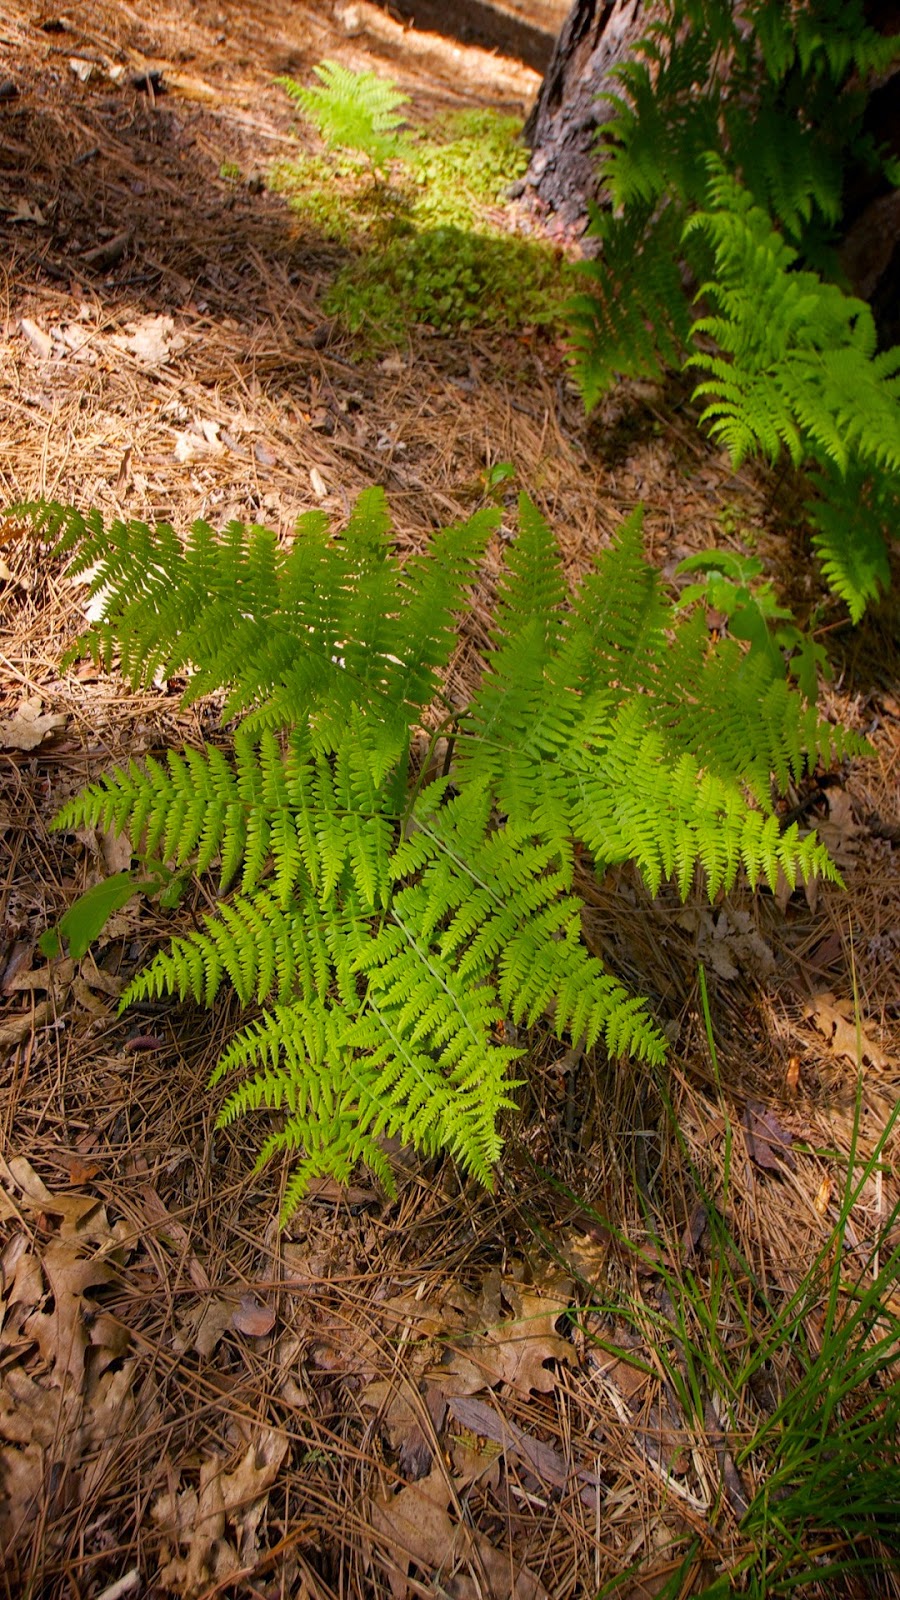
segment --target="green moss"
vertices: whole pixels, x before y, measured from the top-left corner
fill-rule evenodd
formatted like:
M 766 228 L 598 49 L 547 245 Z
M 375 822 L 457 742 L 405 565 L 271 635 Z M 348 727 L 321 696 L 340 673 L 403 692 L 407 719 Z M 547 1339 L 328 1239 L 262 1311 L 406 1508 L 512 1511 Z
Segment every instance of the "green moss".
M 368 235 L 391 230 L 407 216 L 410 206 L 410 185 L 404 190 L 373 181 L 369 170 L 350 156 L 325 156 L 303 153 L 289 161 L 278 162 L 269 172 L 269 188 L 287 197 L 292 211 L 329 241 L 364 249 Z
M 489 109 L 448 114 L 408 133 L 403 141 L 403 159 L 393 160 L 385 174 L 374 178 L 370 164 L 346 149 L 321 155 L 302 155 L 273 169 L 270 185 L 288 196 L 293 210 L 326 238 L 344 245 L 352 255 L 325 296 L 323 310 L 372 350 L 397 342 L 412 325 L 425 324 L 445 333 L 481 326 L 518 327 L 551 321 L 566 294 L 565 267 L 551 246 L 515 235 L 501 209 L 507 188 L 523 173 L 528 162 L 519 119 Z
M 552 320 L 565 293 L 563 265 L 545 245 L 508 235 L 473 233 L 452 225 L 394 238 L 382 249 L 359 255 L 341 271 L 325 298 L 324 309 L 352 333 L 362 335 L 367 349 L 376 349 L 397 341 L 412 324 L 426 324 L 444 333 L 489 326 L 511 329 Z
M 418 190 L 412 211 L 419 225 L 453 225 L 466 228 L 482 220 L 483 209 L 502 202 L 506 188 L 524 173 L 529 159 L 521 138 L 522 125 L 518 118 L 489 111 L 455 113 L 436 120 L 412 146 L 410 164 Z

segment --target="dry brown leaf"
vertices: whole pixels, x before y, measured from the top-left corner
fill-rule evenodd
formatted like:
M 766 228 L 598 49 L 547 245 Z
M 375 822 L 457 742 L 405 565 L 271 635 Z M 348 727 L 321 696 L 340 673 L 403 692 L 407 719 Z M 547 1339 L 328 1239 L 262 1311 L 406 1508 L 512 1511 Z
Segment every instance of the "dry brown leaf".
M 596 1287 L 607 1276 L 609 1260 L 614 1241 L 607 1232 L 602 1238 L 590 1237 L 579 1228 L 568 1229 L 560 1241 L 560 1256 L 566 1266 L 575 1273 L 581 1281 Z
M 526 1289 L 515 1289 L 505 1284 L 504 1292 L 514 1305 L 514 1316 L 489 1329 L 478 1343 L 478 1357 L 492 1375 L 491 1384 L 502 1382 L 525 1396 L 533 1391 L 549 1392 L 556 1387 L 557 1375 L 546 1364 L 551 1361 L 572 1364 L 575 1359 L 572 1345 L 556 1333 L 556 1322 L 571 1304 L 569 1293 L 563 1298 Z
M 439 1432 L 446 1412 L 446 1397 L 436 1383 L 426 1383 L 424 1395 L 418 1389 L 418 1375 L 407 1371 L 402 1378 L 377 1379 L 367 1384 L 360 1394 L 361 1404 L 378 1412 L 382 1425 L 387 1428 L 392 1445 L 397 1453 L 399 1470 L 407 1480 L 421 1479 L 430 1471 L 433 1459 L 433 1445 L 424 1414 L 429 1413 L 435 1435 Z M 417 1366 L 424 1367 L 424 1351 Z
M 100 850 L 106 870 L 111 875 L 128 870 L 131 865 L 133 849 L 131 840 L 127 832 L 121 832 L 112 827 L 98 832 Z
M 118 999 L 124 987 L 123 980 L 97 966 L 94 956 L 89 952 L 81 961 L 81 976 L 91 989 L 97 990 L 113 999 Z
M 201 1463 L 199 1492 L 192 1487 L 175 1494 L 165 1493 L 158 1497 L 151 1510 L 152 1520 L 160 1527 L 163 1537 L 163 1562 L 160 1573 L 161 1584 L 185 1600 L 193 1600 L 213 1583 L 226 1589 L 229 1578 L 255 1564 L 258 1552 L 258 1529 L 265 1511 L 265 1497 L 276 1478 L 289 1445 L 285 1435 L 266 1428 L 249 1447 L 233 1472 L 225 1473 L 217 1456 Z M 225 1537 L 227 1524 L 231 1525 L 234 1541 Z
M 241 1297 L 239 1305 L 232 1313 L 232 1325 L 238 1331 L 250 1337 L 263 1337 L 272 1332 L 276 1318 L 274 1309 L 262 1303 L 252 1295 L 245 1294 Z
M 179 1318 L 179 1330 L 173 1339 L 173 1347 L 181 1353 L 191 1348 L 203 1357 L 210 1357 L 216 1349 L 223 1335 L 231 1329 L 234 1306 L 233 1301 L 211 1296 Z
M 113 1014 L 112 1009 L 96 996 L 89 985 L 82 976 L 78 975 L 73 981 L 72 988 L 72 997 L 80 1008 L 96 1019 L 101 1020 L 110 1018 Z
M 443 1337 L 447 1352 L 444 1362 L 430 1374 L 447 1395 L 471 1395 L 503 1383 L 522 1395 L 553 1390 L 558 1378 L 547 1362 L 574 1362 L 573 1346 L 556 1332 L 556 1322 L 571 1306 L 571 1280 L 560 1278 L 528 1288 L 512 1277 L 503 1278 L 494 1270 L 485 1275 L 480 1295 L 474 1297 L 459 1289 L 444 1296 L 444 1320 L 431 1330 Z M 461 1339 L 453 1330 L 461 1324 L 466 1331 Z M 455 1304 L 463 1317 L 453 1316 L 450 1308 Z M 512 1310 L 512 1316 L 504 1314 L 503 1302 Z
M 8 1305 L 20 1304 L 27 1307 L 35 1307 L 44 1295 L 44 1285 L 39 1256 L 25 1247 L 25 1251 L 20 1254 L 16 1263 L 13 1281 L 8 1298 Z
M 0 722 L 0 747 L 28 751 L 35 749 L 52 734 L 65 725 L 66 717 L 42 712 L 42 699 L 38 696 L 31 696 L 21 702 L 13 716 Z
M 52 961 L 40 967 L 17 972 L 9 981 L 10 992 L 19 992 L 44 991 L 53 994 L 57 1000 L 62 1000 L 65 991 L 73 981 L 75 970 L 75 962 L 67 957 Z
M 117 1229 L 111 1229 L 101 1199 L 92 1196 L 57 1194 L 50 1191 L 24 1156 L 14 1156 L 7 1160 L 0 1155 L 0 1187 L 12 1193 L 23 1211 L 60 1218 L 59 1236 L 64 1240 L 108 1244 L 117 1238 Z
M 161 1528 L 162 1544 L 159 1580 L 165 1591 L 173 1593 L 185 1600 L 193 1600 L 220 1577 L 225 1578 L 239 1566 L 235 1549 L 224 1541 L 225 1518 L 221 1494 L 221 1462 L 214 1458 L 200 1463 L 199 1491 L 191 1486 L 179 1493 L 166 1493 L 158 1497 L 151 1509 L 151 1518 Z M 187 1553 L 179 1553 L 184 1545 Z
M 861 837 L 867 833 L 867 829 L 855 822 L 852 799 L 843 788 L 835 786 L 826 789 L 825 794 L 828 807 L 828 818 L 817 824 L 817 833 L 839 868 L 846 870 L 855 866 Z
M 167 65 L 166 70 L 166 81 L 170 89 L 176 91 L 185 98 L 203 101 L 213 101 L 223 99 L 221 91 L 214 88 L 203 80 L 191 75 L 174 71 Z
M 330 1204 L 342 1204 L 352 1207 L 358 1207 L 380 1203 L 382 1198 L 374 1188 L 339 1184 L 333 1177 L 318 1177 L 310 1180 L 306 1192 L 306 1200 Z
M 496 1408 L 476 1399 L 465 1397 L 455 1397 L 449 1401 L 449 1409 L 456 1420 L 473 1433 L 501 1445 L 504 1451 L 519 1458 L 542 1483 L 556 1489 L 563 1489 L 568 1481 L 569 1468 L 563 1457 L 550 1446 L 530 1436 L 510 1420 L 502 1416 Z
M 0 983 L 0 991 L 5 995 L 15 992 L 15 985 L 16 981 L 22 973 L 32 970 L 31 965 L 34 953 L 34 944 L 28 940 L 17 940 L 13 946 L 7 958 Z
M 53 1238 L 42 1252 L 41 1264 L 53 1301 L 51 1310 L 36 1310 L 23 1325 L 24 1334 L 36 1341 L 43 1360 L 61 1383 L 66 1376 L 79 1385 L 84 1371 L 84 1356 L 90 1341 L 85 1319 L 84 1291 L 110 1283 L 114 1276 L 112 1269 L 104 1260 L 85 1260 L 71 1241 Z
M 43 1448 L 52 1444 L 59 1434 L 62 1405 L 62 1392 L 58 1387 L 50 1388 L 35 1382 L 21 1367 L 11 1366 L 5 1374 L 0 1389 L 0 1437 L 10 1443 L 27 1444 L 33 1441 Z
M 817 995 L 804 1011 L 827 1041 L 834 1055 L 846 1059 L 855 1065 L 860 1061 L 868 1061 L 876 1070 L 885 1071 L 890 1065 L 889 1059 L 879 1045 L 868 1036 L 860 1018 L 858 1031 L 852 1001 L 836 999 L 833 993 L 829 991 Z
M 22 1447 L 11 1445 L 0 1448 L 0 1551 L 9 1555 L 30 1527 L 45 1494 L 45 1476 L 44 1453 L 39 1444 L 34 1439 Z
M 446 1591 L 452 1574 L 452 1593 L 460 1600 L 471 1600 L 489 1593 L 491 1600 L 547 1600 L 547 1592 L 539 1579 L 525 1567 L 516 1570 L 507 1551 L 500 1551 L 483 1536 L 463 1523 L 454 1524 L 448 1509 L 454 1496 L 443 1469 L 435 1469 L 424 1479 L 393 1494 L 374 1498 L 370 1504 L 370 1524 L 377 1539 L 387 1550 L 395 1570 L 389 1571 L 389 1581 L 395 1600 L 404 1600 L 409 1590 L 405 1579 L 411 1562 L 427 1570 Z M 482 1572 L 487 1580 L 486 1589 L 481 1577 Z
M 468 1355 L 465 1351 L 451 1348 L 445 1355 L 441 1365 L 430 1370 L 428 1375 L 437 1383 L 447 1397 L 475 1395 L 489 1387 L 492 1380 L 492 1374 L 488 1372 L 475 1351 Z
M 6 1020 L 0 1023 L 0 1050 L 12 1049 L 19 1045 L 33 1032 L 53 1022 L 54 1012 L 51 1002 L 43 1000 L 29 1010 Z
M 26 339 L 40 359 L 48 360 L 52 352 L 53 342 L 51 336 L 37 324 L 29 318 L 22 318 L 19 324 Z
M 194 419 L 186 430 L 177 434 L 173 453 L 176 460 L 183 464 L 188 464 L 200 458 L 223 455 L 225 447 L 219 438 L 220 425 L 209 419 Z
M 797 1165 L 791 1149 L 792 1137 L 782 1126 L 773 1112 L 755 1100 L 748 1100 L 744 1109 L 742 1120 L 749 1159 L 764 1170 L 780 1173 L 784 1165 L 793 1170 Z
M 87 1501 L 101 1489 L 106 1497 L 114 1493 L 119 1482 L 122 1469 L 122 1442 L 134 1433 L 137 1408 L 134 1397 L 135 1363 L 126 1361 L 122 1366 L 103 1372 L 96 1383 L 91 1384 L 84 1411 L 85 1422 L 81 1431 L 82 1447 L 80 1458 L 80 1499 Z M 153 1422 L 154 1409 L 143 1407 L 142 1420 L 145 1426 Z
M 24 1156 L 13 1156 L 7 1161 L 0 1155 L 0 1186 L 14 1192 L 23 1211 L 41 1214 L 60 1219 L 59 1238 L 83 1244 L 92 1243 L 109 1248 L 120 1241 L 127 1233 L 127 1225 L 119 1223 L 111 1227 L 102 1201 L 95 1196 L 51 1192 Z
M 194 1287 L 204 1294 L 211 1292 L 211 1283 L 205 1268 L 191 1248 L 190 1238 L 182 1223 L 170 1214 L 158 1193 L 150 1184 L 141 1187 L 140 1198 L 145 1219 L 162 1241 L 169 1241 L 181 1251 L 186 1259 L 189 1277 Z
M 158 367 L 168 362 L 185 344 L 184 337 L 175 333 L 175 325 L 172 317 L 164 314 L 153 315 L 149 314 L 127 324 L 125 333 L 110 336 L 109 342 L 115 347 L 133 355 L 146 367 Z
M 727 981 L 735 980 L 743 970 L 757 980 L 765 980 L 775 971 L 776 963 L 772 949 L 762 938 L 750 914 L 733 907 L 717 910 L 688 908 L 679 913 L 676 920 L 679 926 L 696 935 L 698 957 L 719 976 Z

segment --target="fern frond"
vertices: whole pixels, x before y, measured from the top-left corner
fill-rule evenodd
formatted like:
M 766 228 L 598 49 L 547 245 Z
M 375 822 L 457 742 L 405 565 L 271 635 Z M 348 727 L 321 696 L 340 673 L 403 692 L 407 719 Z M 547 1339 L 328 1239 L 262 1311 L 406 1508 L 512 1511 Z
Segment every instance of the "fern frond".
M 637 42 L 633 54 L 610 75 L 623 91 L 604 96 L 613 107 L 614 117 L 600 125 L 603 181 L 617 210 L 637 207 L 651 214 L 661 199 L 677 194 L 687 204 L 700 202 L 706 185 L 705 156 L 717 145 L 721 96 L 713 64 L 723 44 L 717 33 L 700 25 L 680 34 L 670 21 L 650 24 L 647 33 Z
M 717 275 L 699 291 L 717 310 L 693 323 L 692 336 L 711 336 L 728 359 L 698 349 L 685 364 L 709 372 L 694 392 L 708 401 L 701 418 L 729 450 L 736 465 L 755 446 L 774 459 L 784 445 L 797 465 L 812 452 L 826 455 L 844 473 L 853 458 L 881 469 L 900 470 L 900 348 L 875 355 L 876 335 L 870 308 L 812 273 L 794 270 L 796 252 L 773 230 L 770 219 L 721 165 L 711 161 L 710 208 L 691 217 L 685 232 L 702 231 L 713 247 Z
M 388 783 L 375 781 L 365 725 L 355 710 L 349 716 L 344 738 L 334 758 L 312 752 L 305 736 L 295 734 L 284 749 L 273 733 L 264 732 L 257 743 L 244 733 L 236 738 L 233 765 L 214 747 L 167 754 L 165 766 L 148 756 L 144 764 L 115 769 L 68 802 L 53 819 L 55 828 L 100 827 L 128 833 L 142 856 L 205 873 L 219 860 L 222 887 L 229 885 L 240 870 L 243 893 L 249 894 L 271 875 L 282 907 L 286 907 L 302 878 L 326 902 L 347 870 L 365 904 L 374 909 L 385 902 L 394 821 Z
M 551 1025 L 556 1033 L 659 1062 L 665 1041 L 647 1011 L 586 946 L 575 864 L 590 853 L 598 870 L 632 859 L 654 893 L 668 877 L 686 894 L 699 867 L 713 895 L 745 872 L 752 883 L 835 871 L 819 841 L 779 827 L 770 796 L 812 762 L 863 746 L 830 726 L 760 657 L 744 657 L 733 640 L 710 646 L 702 620 L 678 617 L 643 554 L 640 512 L 629 518 L 573 597 L 549 525 L 526 497 L 501 581 L 483 683 L 459 718 L 449 773 L 413 784 L 404 759 L 450 653 L 455 617 L 497 517 L 485 514 L 435 536 L 432 550 L 400 567 L 392 552 L 383 498 L 375 493 L 358 501 L 341 542 L 314 516 L 287 552 L 264 530 L 195 528 L 185 546 L 169 532 L 51 514 L 67 547 L 109 579 L 109 637 L 138 674 L 145 639 L 161 659 L 191 663 L 205 688 L 224 675 L 230 710 L 242 713 L 230 758 L 213 746 L 119 767 L 62 808 L 57 825 L 127 828 L 139 854 L 221 876 L 219 907 L 163 949 L 127 989 L 123 1003 L 170 994 L 210 1006 L 230 986 L 243 1004 L 268 1008 L 228 1046 L 214 1077 L 230 1080 L 220 1121 L 258 1112 L 275 1118 L 260 1159 L 285 1151 L 296 1164 L 286 1194 L 289 1211 L 315 1173 L 346 1179 L 361 1158 L 390 1186 L 384 1136 L 451 1153 L 481 1182 L 491 1182 L 518 1053 L 503 1042 L 503 1021 Z M 130 570 L 135 547 L 151 569 Z
M 830 588 L 846 603 L 852 623 L 858 624 L 868 604 L 876 600 L 891 584 L 887 539 L 900 525 L 900 492 L 887 476 L 857 467 L 842 476 L 827 462 L 809 480 L 818 497 L 805 507 L 813 527 L 812 543 Z
M 390 81 L 368 71 L 356 73 L 333 60 L 325 60 L 313 68 L 321 83 L 305 88 L 288 76 L 276 80 L 313 124 L 329 147 L 354 150 L 366 156 L 374 168 L 383 170 L 402 153 L 403 145 L 396 131 L 404 121 L 400 108 L 409 103 L 409 98 Z
M 658 680 L 667 645 L 667 633 L 671 625 L 671 607 L 663 599 L 660 575 L 643 556 L 643 508 L 639 506 L 620 526 L 607 549 L 597 556 L 593 570 L 583 581 L 575 599 L 565 647 L 567 656 L 574 654 L 584 689 L 608 692 L 616 686 L 618 693 L 652 690 Z
M 245 717 L 247 731 L 309 728 L 316 746 L 326 753 L 337 748 L 353 707 L 363 711 L 372 730 L 370 758 L 386 772 L 405 746 L 410 720 L 437 691 L 438 675 L 452 649 L 454 613 L 466 607 L 465 593 L 499 513 L 489 509 L 435 535 L 434 565 L 413 558 L 405 574 L 389 540 L 390 523 L 383 492 L 375 488 L 359 495 L 342 538 L 333 538 L 322 512 L 303 514 L 289 549 L 280 548 L 270 530 L 232 524 L 220 534 L 197 522 L 184 546 L 169 527 L 114 521 L 107 527 L 96 512 L 85 518 L 54 508 L 21 508 L 45 529 L 60 529 L 59 550 L 73 553 L 75 571 L 93 570 L 92 591 L 106 596 L 106 621 L 80 642 L 71 655 L 93 648 L 109 666 L 115 646 L 122 670 L 134 685 L 149 684 L 157 672 L 189 674 L 186 702 L 226 687 L 225 719 Z
M 347 993 L 354 989 L 347 950 L 364 913 L 352 901 L 346 906 L 323 909 L 312 896 L 296 897 L 285 909 L 268 889 L 260 888 L 253 894 L 221 902 L 216 912 L 202 916 L 203 928 L 175 938 L 138 975 L 124 992 L 123 1006 L 142 999 L 155 999 L 169 993 L 210 1007 L 224 983 L 230 984 L 244 1004 L 274 998 L 285 1002 L 298 992 L 307 997 L 326 995 L 334 984 Z
M 740 104 L 729 110 L 730 159 L 755 202 L 781 224 L 795 242 L 801 242 L 815 210 L 831 228 L 839 221 L 842 207 L 843 164 L 840 150 L 835 143 L 822 137 L 822 131 L 778 103 L 766 100 L 762 103 Z M 715 140 L 706 149 L 715 149 Z
M 646 204 L 635 204 L 619 218 L 590 205 L 589 235 L 602 240 L 600 256 L 575 263 L 578 274 L 586 280 L 586 291 L 570 298 L 566 310 L 571 339 L 573 373 L 589 412 L 618 375 L 658 378 L 666 365 L 678 365 L 689 334 L 690 321 L 679 268 L 683 213 L 677 204 L 667 203 L 654 215 Z
M 768 0 L 752 0 L 745 10 L 759 42 L 767 75 L 776 83 L 783 81 L 797 63 L 805 75 L 827 75 L 835 85 L 840 85 L 853 68 L 861 77 L 884 72 L 897 57 L 900 46 L 896 35 L 882 35 L 867 21 L 863 0 L 819 0 L 813 5 L 777 5 Z

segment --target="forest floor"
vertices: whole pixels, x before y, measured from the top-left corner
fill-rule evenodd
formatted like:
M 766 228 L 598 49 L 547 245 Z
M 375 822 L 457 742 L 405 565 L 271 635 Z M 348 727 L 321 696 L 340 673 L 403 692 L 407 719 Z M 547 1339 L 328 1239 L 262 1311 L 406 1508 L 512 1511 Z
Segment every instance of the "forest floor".
M 2 844 L 0 1142 L 0 1595 L 6 1600 L 119 1600 L 119 1596 L 498 1597 L 655 1596 L 690 1548 L 685 1595 L 753 1552 L 745 1514 L 766 1476 L 765 1453 L 745 1450 L 821 1336 L 826 1275 L 848 1173 L 859 1172 L 889 1127 L 900 1089 L 900 730 L 895 608 L 881 607 L 854 633 L 828 602 L 823 630 L 836 669 L 824 709 L 869 736 L 875 754 L 788 797 L 831 844 L 847 889 L 651 900 L 627 871 L 599 885 L 591 911 L 609 965 L 650 999 L 673 1042 L 665 1076 L 567 1051 L 539 1029 L 529 1035 L 529 1080 L 493 1195 L 400 1151 L 395 1201 L 363 1174 L 349 1191 L 323 1182 L 279 1232 L 279 1169 L 254 1176 L 248 1132 L 216 1133 L 207 1077 L 236 1019 L 227 1003 L 209 1014 L 170 1004 L 117 1016 L 116 995 L 173 921 L 148 906 L 117 913 L 92 957 L 46 963 L 36 942 L 81 889 L 124 862 L 114 837 L 48 831 L 60 802 L 112 762 L 211 736 L 210 708 L 181 709 L 177 684 L 136 695 L 88 663 L 61 673 L 62 650 L 84 626 L 85 595 L 56 560 L 4 523 L 0 568 L 0 840 Z M 287 537 L 298 513 L 320 504 L 339 521 L 362 486 L 384 484 L 405 550 L 482 503 L 485 469 L 507 460 L 550 519 L 575 578 L 638 500 L 646 506 L 647 552 L 669 576 L 682 556 L 717 543 L 761 552 L 778 589 L 802 612 L 817 592 L 789 484 L 730 463 L 702 439 L 681 391 L 623 385 L 586 421 L 555 330 L 437 336 L 413 328 L 400 349 L 367 359 L 325 327 L 319 302 L 341 255 L 255 178 L 296 147 L 291 105 L 272 80 L 329 58 L 391 74 L 412 98 L 414 114 L 488 105 L 525 113 L 540 80 L 519 62 L 402 27 L 375 7 L 216 0 L 40 5 L 8 0 L 0 28 L 0 188 L 0 507 L 39 496 L 186 528 L 194 518 L 263 520 Z M 864 1277 L 899 1198 L 893 1131 L 840 1226 L 850 1270 Z M 798 1322 L 745 1383 L 725 1392 L 751 1337 L 798 1291 Z M 452 670 L 465 683 L 490 612 L 488 584 Z M 852 1577 L 803 1588 L 808 1595 L 900 1594 L 884 1574 L 873 1591 Z M 708 978 L 713 1057 L 698 983 L 701 963 Z

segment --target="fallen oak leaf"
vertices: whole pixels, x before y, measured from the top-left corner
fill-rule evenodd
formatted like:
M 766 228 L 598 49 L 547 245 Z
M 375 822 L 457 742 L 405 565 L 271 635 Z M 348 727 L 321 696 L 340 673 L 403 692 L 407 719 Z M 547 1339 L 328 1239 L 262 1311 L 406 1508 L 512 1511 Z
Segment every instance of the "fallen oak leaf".
M 454 1396 L 448 1402 L 450 1412 L 459 1423 L 473 1433 L 501 1445 L 505 1452 L 518 1456 L 541 1482 L 555 1489 L 563 1489 L 568 1481 L 569 1468 L 563 1457 L 551 1447 L 527 1434 L 513 1422 L 505 1418 L 493 1407 L 472 1397 Z
M 556 1332 L 556 1322 L 571 1304 L 568 1295 L 562 1299 L 504 1284 L 504 1293 L 511 1299 L 517 1314 L 488 1329 L 478 1348 L 479 1357 L 497 1374 L 493 1381 L 504 1383 L 525 1397 L 533 1391 L 547 1393 L 556 1388 L 557 1376 L 548 1366 L 548 1362 L 574 1363 L 575 1355 L 571 1344 Z
M 826 788 L 825 794 L 828 810 L 828 818 L 817 822 L 816 832 L 838 867 L 844 870 L 851 868 L 856 864 L 861 838 L 867 832 L 866 828 L 856 822 L 851 798 L 844 789 L 837 785 Z
M 29 751 L 36 748 L 51 735 L 65 725 L 66 720 L 64 716 L 42 712 L 42 699 L 38 696 L 31 696 L 21 702 L 13 716 L 0 722 L 0 744 L 3 748 Z
M 176 334 L 174 319 L 164 314 L 145 316 L 127 324 L 125 333 L 111 335 L 109 342 L 116 348 L 133 355 L 147 366 L 156 367 L 164 364 L 184 346 L 184 336 Z
M 192 1350 L 201 1356 L 207 1358 L 213 1355 L 223 1335 L 232 1328 L 233 1301 L 220 1297 L 211 1296 L 179 1318 L 179 1330 L 172 1339 L 174 1349 L 181 1353 Z
M 48 359 L 52 353 L 53 343 L 51 336 L 35 322 L 28 318 L 21 318 L 20 327 L 26 339 L 40 359 Z
M 275 1481 L 288 1448 L 287 1436 L 266 1428 L 249 1446 L 232 1472 L 223 1472 L 221 1459 L 215 1455 L 201 1463 L 199 1488 L 161 1494 L 154 1503 L 150 1515 L 162 1532 L 164 1565 L 159 1577 L 169 1590 L 191 1600 L 207 1589 L 213 1579 L 217 1589 L 228 1587 L 227 1579 L 245 1574 L 245 1569 L 255 1563 L 258 1547 L 258 1527 L 267 1507 L 265 1497 Z M 227 1521 L 231 1523 L 236 1537 L 236 1544 L 225 1537 Z M 179 1546 L 187 1546 L 186 1555 L 180 1553 Z
M 34 1339 L 45 1362 L 61 1379 L 67 1377 L 77 1384 L 81 1383 L 84 1373 L 84 1355 L 90 1343 L 84 1298 L 86 1290 L 108 1284 L 115 1278 L 112 1269 L 104 1260 L 86 1260 L 71 1241 L 55 1238 L 43 1249 L 41 1266 L 48 1283 L 53 1303 L 52 1311 L 36 1310 L 22 1326 L 26 1337 Z
M 804 1016 L 810 1020 L 827 1041 L 834 1055 L 848 1060 L 854 1065 L 866 1060 L 877 1070 L 884 1071 L 890 1066 L 889 1059 L 879 1045 L 869 1038 L 863 1027 L 861 1019 L 857 1022 L 852 1003 L 848 1000 L 837 1000 L 832 992 L 826 991 L 814 997 L 813 1001 L 804 1008 Z
M 102 1201 L 96 1196 L 52 1193 L 24 1156 L 13 1156 L 7 1161 L 0 1155 L 0 1182 L 4 1187 L 17 1189 L 21 1197 L 19 1203 L 24 1211 L 60 1219 L 59 1237 L 64 1240 L 108 1246 L 116 1240 L 119 1224 L 111 1228 Z
M 33 1032 L 52 1023 L 54 1019 L 54 1009 L 49 1001 L 42 1001 L 30 1010 L 0 1023 L 0 1050 L 11 1049 L 19 1045 Z
M 387 1551 L 392 1564 L 388 1576 L 394 1600 L 405 1600 L 408 1590 L 406 1579 L 411 1562 L 424 1569 L 447 1590 L 452 1577 L 452 1592 L 458 1600 L 473 1600 L 488 1593 L 494 1600 L 548 1600 L 547 1592 L 540 1580 L 525 1566 L 515 1570 L 506 1551 L 500 1551 L 486 1537 L 463 1522 L 454 1523 L 449 1512 L 450 1503 L 456 1499 L 456 1485 L 449 1481 L 443 1468 L 435 1468 L 428 1477 L 405 1487 L 395 1494 L 373 1497 L 368 1511 L 371 1531 Z M 461 1568 L 468 1567 L 472 1576 Z
M 139 1193 L 146 1222 L 156 1231 L 163 1242 L 171 1242 L 186 1258 L 188 1275 L 195 1288 L 205 1295 L 211 1293 L 211 1282 L 204 1266 L 192 1249 L 189 1235 L 180 1221 L 169 1212 L 158 1193 L 150 1184 L 142 1186 Z
M 407 1480 L 421 1479 L 431 1470 L 433 1459 L 432 1439 L 426 1435 L 425 1411 L 429 1415 L 434 1437 L 439 1433 L 446 1413 L 446 1398 L 436 1383 L 425 1383 L 424 1394 L 420 1393 L 419 1386 L 407 1370 L 402 1376 L 386 1379 L 376 1379 L 368 1383 L 359 1395 L 360 1404 L 376 1411 L 380 1422 L 388 1431 L 392 1446 L 397 1452 L 399 1470 Z

